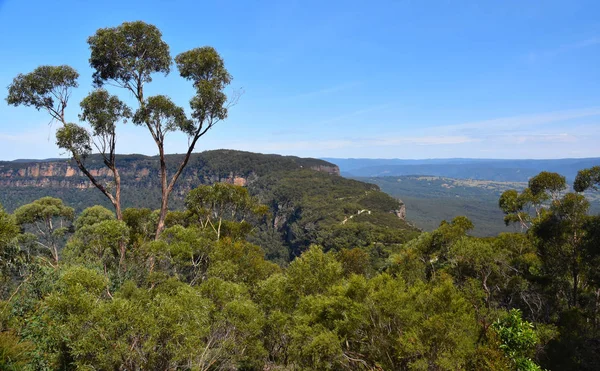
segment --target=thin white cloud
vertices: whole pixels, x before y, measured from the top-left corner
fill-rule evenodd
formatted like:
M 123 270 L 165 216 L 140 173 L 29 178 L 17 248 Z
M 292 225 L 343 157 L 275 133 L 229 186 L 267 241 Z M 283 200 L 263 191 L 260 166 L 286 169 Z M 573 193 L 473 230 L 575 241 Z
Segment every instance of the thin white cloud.
M 527 58 L 529 62 L 533 63 L 539 60 L 556 56 L 567 52 L 584 48 L 592 47 L 600 44 L 600 37 L 596 36 L 591 38 L 582 40 L 575 42 L 563 45 L 554 49 L 547 50 L 543 51 L 532 51 L 528 54 Z
M 592 129 L 596 125 L 550 125 L 588 117 L 600 116 L 600 107 L 585 108 L 505 117 L 466 123 L 423 128 L 408 128 L 402 131 L 382 133 L 376 136 L 352 138 L 342 138 L 329 135 L 311 140 L 306 138 L 298 139 L 292 134 L 281 136 L 281 140 L 273 141 L 264 140 L 250 143 L 241 140 L 236 143 L 229 142 L 228 145 L 252 151 L 290 153 L 318 155 L 318 153 L 328 151 L 354 151 L 363 153 L 373 150 L 383 151 L 387 147 L 389 152 L 410 148 L 448 148 L 462 149 L 465 143 L 481 152 L 492 150 L 499 151 L 500 146 L 513 149 L 537 146 L 576 146 L 578 141 L 582 141 L 587 132 L 586 127 Z M 391 105 L 387 104 L 363 109 L 320 122 L 321 125 L 338 121 L 384 109 Z
M 397 137 L 382 137 L 364 138 L 334 139 L 287 141 L 268 141 L 250 143 L 246 142 L 239 142 L 235 144 L 235 148 L 240 148 L 246 150 L 263 152 L 282 152 L 286 153 L 312 151 L 324 151 L 355 148 L 391 147 L 405 145 L 429 146 L 442 145 L 455 145 L 478 141 L 478 139 L 462 136 L 399 136 Z M 235 143 L 228 143 L 231 145 Z
M 600 116 L 600 107 L 592 107 L 590 108 L 576 109 L 524 115 L 512 116 L 487 120 L 454 125 L 448 125 L 437 127 L 437 129 L 454 130 L 486 130 L 484 131 L 518 129 L 531 126 L 535 126 L 576 119 L 588 117 Z
M 351 140 L 337 140 L 300 141 L 265 142 L 254 143 L 252 144 L 246 142 L 244 143 L 240 143 L 240 147 L 249 150 L 261 152 L 283 152 L 288 153 L 291 151 L 305 151 L 309 150 L 312 151 L 331 150 L 352 147 L 356 147 L 357 143 Z
M 570 45 L 570 49 L 574 49 L 583 48 L 600 44 L 600 37 L 596 37 L 578 42 Z
M 56 156 L 60 153 L 55 143 L 54 129 L 46 124 L 42 124 L 35 129 L 17 133 L 9 132 L 0 132 L 0 160 L 10 160 L 20 158 L 46 158 Z
M 386 146 L 390 146 L 404 144 L 427 145 L 446 145 L 461 144 L 479 141 L 481 140 L 466 136 L 409 136 L 407 137 L 396 137 L 376 139 L 368 141 L 369 145 Z
M 363 115 L 369 113 L 380 111 L 388 108 L 393 105 L 389 103 L 387 104 L 383 104 L 361 109 L 345 114 L 334 117 L 320 121 L 316 122 L 316 125 L 320 125 L 329 124 L 340 121 Z
M 301 99 L 319 97 L 326 95 L 343 91 L 359 86 L 361 84 L 358 82 L 350 82 L 342 84 L 323 88 L 308 92 L 301 93 L 287 98 L 290 99 Z
M 25 132 L 14 133 L 6 132 L 0 132 L 0 141 L 12 142 L 10 143 L 12 144 L 16 143 L 31 144 L 51 142 L 54 138 L 54 134 L 52 128 L 46 124 L 44 125 L 39 125 L 35 130 L 29 130 Z
M 578 137 L 574 135 L 566 133 L 559 134 L 541 134 L 519 135 L 507 135 L 496 138 L 506 143 L 518 144 L 533 143 L 531 142 L 542 143 L 572 143 L 577 141 Z

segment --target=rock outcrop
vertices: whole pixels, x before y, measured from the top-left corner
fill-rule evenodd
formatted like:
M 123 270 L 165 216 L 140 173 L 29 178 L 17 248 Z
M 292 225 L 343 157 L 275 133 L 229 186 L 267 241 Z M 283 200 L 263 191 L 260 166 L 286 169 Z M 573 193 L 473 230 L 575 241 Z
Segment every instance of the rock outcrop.
M 306 168 L 339 176 L 339 168 L 335 165 L 321 160 L 288 156 L 268 155 L 228 150 L 219 150 L 193 154 L 178 183 L 179 192 L 183 192 L 201 184 L 211 184 L 217 182 L 225 182 L 241 186 L 246 186 L 265 173 L 276 170 L 288 170 Z M 94 187 L 72 160 L 49 160 L 51 161 L 13 162 L 0 162 L 0 187 L 15 187 L 62 188 L 85 189 Z M 119 156 L 117 162 L 123 185 L 147 188 L 159 186 L 159 158 L 137 155 Z M 90 173 L 102 182 L 109 182 L 113 179 L 111 171 L 103 165 L 99 156 L 93 154 L 86 163 Z M 167 155 L 167 161 L 170 175 L 175 172 L 175 167 L 180 161 L 181 155 Z
M 406 219 L 406 208 L 404 204 L 401 204 L 400 208 L 398 210 L 394 210 L 393 212 L 399 219 L 404 220 Z

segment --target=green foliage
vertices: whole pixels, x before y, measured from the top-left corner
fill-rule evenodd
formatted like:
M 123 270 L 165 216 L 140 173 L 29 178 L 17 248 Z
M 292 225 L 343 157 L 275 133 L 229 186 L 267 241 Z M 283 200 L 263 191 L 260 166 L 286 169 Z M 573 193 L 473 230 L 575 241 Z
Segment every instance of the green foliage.
M 399 201 L 384 194 L 373 185 L 309 170 L 275 173 L 261 178 L 249 186 L 250 193 L 258 194 L 258 198 L 261 203 L 268 205 L 273 216 L 272 227 L 280 233 L 290 248 L 293 256 L 297 256 L 315 242 L 322 245 L 326 249 L 338 250 L 344 248 L 365 247 L 378 242 L 387 245 L 401 244 L 415 236 L 417 230 L 393 214 L 401 205 Z
M 202 124 L 206 123 L 210 127 L 215 120 L 222 120 L 227 117 L 226 96 L 223 92 L 224 88 L 231 83 L 231 76 L 225 67 L 222 59 L 215 49 L 211 47 L 201 47 L 179 54 L 175 59 L 180 75 L 186 79 L 192 81 L 197 94 L 191 99 L 190 104 L 192 111 L 192 116 L 198 123 L 194 129 L 195 133 L 202 129 Z
M 498 319 L 492 326 L 497 333 L 501 343 L 500 347 L 515 365 L 516 369 L 520 371 L 540 371 L 543 370 L 528 357 L 537 343 L 538 338 L 535 332 L 534 327 L 531 323 L 522 320 L 521 311 L 513 309 L 502 318 Z
M 144 243 L 153 239 L 154 233 L 158 217 L 157 213 L 147 208 L 129 208 L 124 210 L 123 215 L 123 221 L 126 223 L 130 230 L 130 237 L 129 239 L 135 247 L 139 247 Z
M 32 106 L 38 110 L 42 109 L 48 111 L 54 119 L 58 119 L 64 116 L 64 110 L 66 107 L 70 89 L 78 86 L 77 80 L 79 75 L 74 69 L 65 65 L 60 66 L 41 66 L 37 68 L 33 72 L 26 74 L 20 74 L 16 77 L 8 88 L 8 95 L 6 99 L 7 103 L 14 106 L 24 105 L 27 106 Z
M 65 254 L 70 260 L 74 259 L 82 262 L 102 264 L 105 267 L 114 267 L 118 266 L 120 257 L 120 246 L 127 243 L 130 235 L 130 231 L 125 222 L 112 219 L 107 219 L 90 224 L 86 224 L 79 228 L 77 230 L 65 247 Z
M 162 39 L 162 35 L 157 27 L 140 21 L 126 22 L 117 27 L 98 29 L 94 36 L 89 37 L 87 41 L 91 50 L 90 65 L 95 71 L 93 76 L 95 85 L 101 86 L 110 79 L 123 87 L 127 87 L 136 93 L 139 85 L 152 81 L 151 74 L 156 73 L 168 74 L 170 70 L 171 60 L 169 52 L 169 47 Z
M 64 205 L 62 200 L 50 197 L 44 197 L 29 204 L 21 207 L 14 212 L 14 214 L 18 224 L 22 225 L 29 224 L 33 224 L 37 222 L 50 222 L 55 218 L 63 218 L 67 220 L 72 220 L 74 216 L 74 210 L 71 208 Z
M 148 98 L 146 104 L 139 109 L 133 118 L 133 122 L 137 125 L 145 125 L 149 123 L 153 126 L 155 135 L 160 136 L 159 140 L 163 140 L 162 136 L 170 132 L 179 130 L 189 135 L 193 135 L 193 126 L 191 121 L 187 119 L 183 108 L 177 106 L 167 97 L 163 95 L 153 96 Z
M 116 219 L 113 212 L 101 206 L 97 205 L 87 208 L 82 211 L 73 224 L 76 230 L 78 230 L 86 226 L 90 226 L 103 221 Z
M 79 116 L 81 121 L 85 121 L 92 127 L 92 134 L 96 140 L 94 144 L 103 157 L 105 163 L 111 170 L 115 171 L 116 123 L 120 121 L 126 122 L 132 115 L 130 108 L 125 105 L 117 96 L 111 95 L 104 89 L 97 89 L 82 100 L 80 104 L 82 111 Z M 80 138 L 76 137 L 78 132 L 82 132 L 82 128 L 74 127 L 70 128 L 68 132 L 64 132 L 66 125 L 57 137 L 59 147 L 70 150 L 74 157 L 80 155 L 80 146 L 89 145 L 90 139 L 84 137 L 83 133 L 80 134 Z M 118 179 L 119 185 L 120 188 L 120 179 Z
M 516 190 L 507 190 L 501 195 L 499 200 L 498 205 L 505 215 L 504 221 L 507 226 L 512 223 L 519 223 L 523 229 L 529 227 L 531 220 L 531 214 L 528 209 L 530 204 L 534 202 L 534 197 L 532 193 L 529 189 L 525 189 L 520 195 Z M 541 195 L 540 200 L 544 198 Z
M 550 194 L 553 199 L 556 199 L 561 191 L 565 190 L 567 186 L 565 177 L 560 175 L 560 174 L 543 171 L 534 177 L 529 180 L 529 188 L 533 196 L 538 196 L 546 192 Z
M 29 359 L 29 353 L 32 349 L 32 345 L 28 342 L 20 340 L 20 337 L 9 331 L 0 331 L 0 369 L 8 371 L 16 371 L 21 370 L 27 366 Z
M 32 231 L 37 243 L 45 252 L 50 254 L 55 265 L 59 263 L 59 248 L 62 241 L 69 232 L 70 224 L 74 217 L 74 209 L 65 205 L 60 199 L 49 197 L 44 197 L 29 204 L 19 207 L 14 213 L 17 224 L 28 228 Z
M 14 239 L 18 235 L 19 231 L 15 218 L 11 215 L 5 212 L 1 204 L 0 205 L 0 248 L 5 249 Z
M 600 186 L 600 166 L 595 166 L 588 169 L 584 169 L 579 171 L 575 179 L 573 187 L 576 192 L 582 192 L 588 189 L 593 189 L 597 191 Z
M 338 259 L 342 265 L 343 273 L 348 276 L 353 274 L 362 275 L 366 275 L 369 265 L 369 261 L 370 259 L 369 254 L 362 249 L 358 248 L 351 249 L 342 249 L 338 254 Z
M 72 153 L 74 157 L 85 159 L 87 157 L 92 153 L 92 147 L 91 138 L 88 132 L 82 127 L 73 123 L 68 123 L 58 129 L 56 133 L 56 143 L 59 148 L 64 149 Z
M 79 116 L 80 120 L 88 122 L 92 128 L 94 135 L 101 136 L 114 133 L 115 127 L 115 122 L 125 119 L 131 116 L 131 111 L 118 97 L 111 95 L 104 89 L 97 89 L 84 98 L 80 104 L 82 111 Z
M 328 286 L 337 282 L 342 278 L 342 266 L 331 253 L 325 254 L 319 246 L 313 245 L 300 257 L 294 260 L 290 265 L 287 271 L 290 288 L 296 292 L 301 296 L 315 294 L 324 292 Z
M 599 253 L 595 247 L 599 235 L 596 226 L 596 217 L 588 215 L 590 204 L 584 195 L 575 193 L 563 193 L 566 187 L 565 178 L 555 173 L 543 172 L 530 180 L 529 187 L 522 194 L 529 193 L 528 204 L 535 207 L 535 214 L 527 214 L 530 227 L 524 237 L 530 241 L 529 251 L 513 262 L 516 269 L 527 273 L 510 281 L 520 286 L 521 302 L 528 306 L 520 306 L 529 316 L 556 327 L 560 335 L 548 339 L 548 359 L 540 358 L 540 363 L 561 369 L 593 369 L 594 355 L 598 348 L 590 339 L 598 336 L 597 320 L 598 296 L 599 289 L 595 277 L 593 264 L 598 261 Z M 583 170 L 574 186 L 581 191 L 588 187 L 586 177 L 592 175 Z M 540 369 L 528 359 L 519 366 L 523 369 Z M 536 308 L 544 308 L 545 312 Z
M 19 247 L 17 239 L 18 239 L 20 230 L 13 216 L 5 212 L 0 203 L 0 285 L 3 289 L 0 289 L 0 298 L 3 298 L 10 285 L 11 279 L 19 270 L 24 263 L 26 263 L 27 257 Z M 6 342 L 10 340 L 11 335 L 7 334 Z

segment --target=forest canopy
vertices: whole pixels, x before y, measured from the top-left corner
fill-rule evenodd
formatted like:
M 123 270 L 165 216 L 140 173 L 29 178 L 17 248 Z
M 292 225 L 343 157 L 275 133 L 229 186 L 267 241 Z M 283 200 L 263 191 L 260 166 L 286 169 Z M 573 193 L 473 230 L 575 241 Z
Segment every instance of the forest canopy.
M 557 174 L 543 173 L 529 183 L 533 186 L 520 193 L 509 191 L 498 201 L 509 223 L 518 223 L 524 231 L 485 239 L 468 236 L 474 222 L 462 216 L 441 224 L 437 230 L 418 234 L 413 238 L 394 242 L 393 228 L 376 233 L 368 223 L 332 224 L 304 237 L 311 243 L 290 263 L 269 261 L 261 245 L 269 242 L 260 226 L 274 222 L 268 206 L 249 194 L 247 188 L 224 183 L 202 186 L 187 194 L 184 209 L 168 213 L 166 230 L 155 240 L 158 210 L 127 208 L 119 221 L 113 211 L 97 205 L 76 214 L 59 199 L 46 197 L 18 209 L 12 214 L 0 211 L 0 239 L 2 255 L 2 299 L 0 307 L 0 355 L 5 369 L 314 369 L 385 370 L 389 369 L 482 370 L 594 369 L 598 361 L 598 260 L 599 216 L 588 215 L 586 201 L 580 194 L 563 192 L 563 179 Z M 305 198 L 312 193 L 301 185 L 302 171 L 298 172 L 296 193 Z M 321 236 L 337 224 L 336 238 Z M 359 243 L 355 236 L 372 233 L 366 243 Z M 288 197 L 295 197 L 291 183 L 284 188 Z M 125 259 L 119 252 L 125 246 Z

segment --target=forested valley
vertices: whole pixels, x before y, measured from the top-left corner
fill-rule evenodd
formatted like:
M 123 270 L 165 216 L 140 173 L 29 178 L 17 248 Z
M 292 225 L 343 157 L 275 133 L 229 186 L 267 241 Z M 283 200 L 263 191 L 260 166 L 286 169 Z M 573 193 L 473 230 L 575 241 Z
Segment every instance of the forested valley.
M 409 226 L 391 225 L 385 216 L 397 217 L 378 208 L 376 204 L 395 201 L 376 189 L 353 191 L 369 185 L 312 170 L 298 170 L 282 184 L 269 177 L 256 181 L 273 186 L 270 204 L 262 204 L 243 187 L 225 183 L 198 186 L 186 195 L 183 209 L 168 212 L 165 231 L 155 239 L 158 211 L 126 207 L 120 220 L 104 206 L 92 206 L 77 214 L 59 198 L 45 197 L 0 215 L 0 233 L 2 272 L 0 352 L 3 369 L 349 369 L 362 370 L 392 369 L 479 370 L 594 369 L 598 361 L 598 316 L 600 285 L 598 274 L 600 217 L 588 215 L 586 199 L 578 193 L 566 193 L 564 178 L 554 173 L 542 173 L 532 179 L 524 192 L 506 191 L 498 202 L 509 223 L 516 223 L 523 231 L 486 238 L 469 237 L 473 222 L 462 216 L 441 224 L 435 231 L 420 233 Z M 576 186 L 581 190 L 599 186 L 600 167 L 581 171 Z M 344 221 L 344 213 L 368 207 L 374 212 Z M 355 198 L 336 208 L 336 199 Z M 286 245 L 286 233 L 295 243 Z M 294 224 L 281 218 L 295 218 Z M 281 208 L 293 209 L 284 215 Z
M 71 158 L 63 164 L 71 180 L 50 179 L 40 187 L 18 163 L 3 163 L 1 169 L 23 177 L 20 189 L 3 186 L 3 199 L 10 207 L 0 209 L 0 369 L 14 370 L 596 370 L 600 360 L 600 217 L 591 213 L 584 192 L 599 192 L 600 166 L 580 169 L 572 185 L 559 173 L 542 172 L 530 178 L 525 189 L 504 191 L 497 202 L 507 225 L 514 225 L 517 231 L 487 238 L 470 235 L 477 221 L 461 216 L 443 222 L 432 232 L 422 232 L 404 219 L 402 202 L 382 192 L 376 185 L 340 177 L 326 161 L 218 150 L 195 156 L 196 143 L 215 125 L 224 120 L 240 95 L 224 93 L 232 78 L 213 47 L 194 48 L 173 58 L 157 27 L 141 22 L 128 22 L 117 27 L 100 29 L 88 39 L 95 88 L 80 104 L 79 124 L 68 120 L 67 103 L 80 75 L 70 66 L 40 66 L 32 72 L 18 75 L 8 89 L 7 103 L 46 111 L 57 125 L 56 143 Z M 146 96 L 144 89 L 154 74 L 168 75 L 174 59 L 179 75 L 195 89 L 187 112 L 165 95 Z M 117 155 L 118 126 L 130 120 L 155 141 L 157 157 L 150 159 Z M 165 137 L 176 131 L 190 140 L 181 155 L 165 154 Z M 137 108 L 133 109 L 103 87 L 128 93 Z M 127 162 L 153 162 L 140 173 L 128 173 Z

